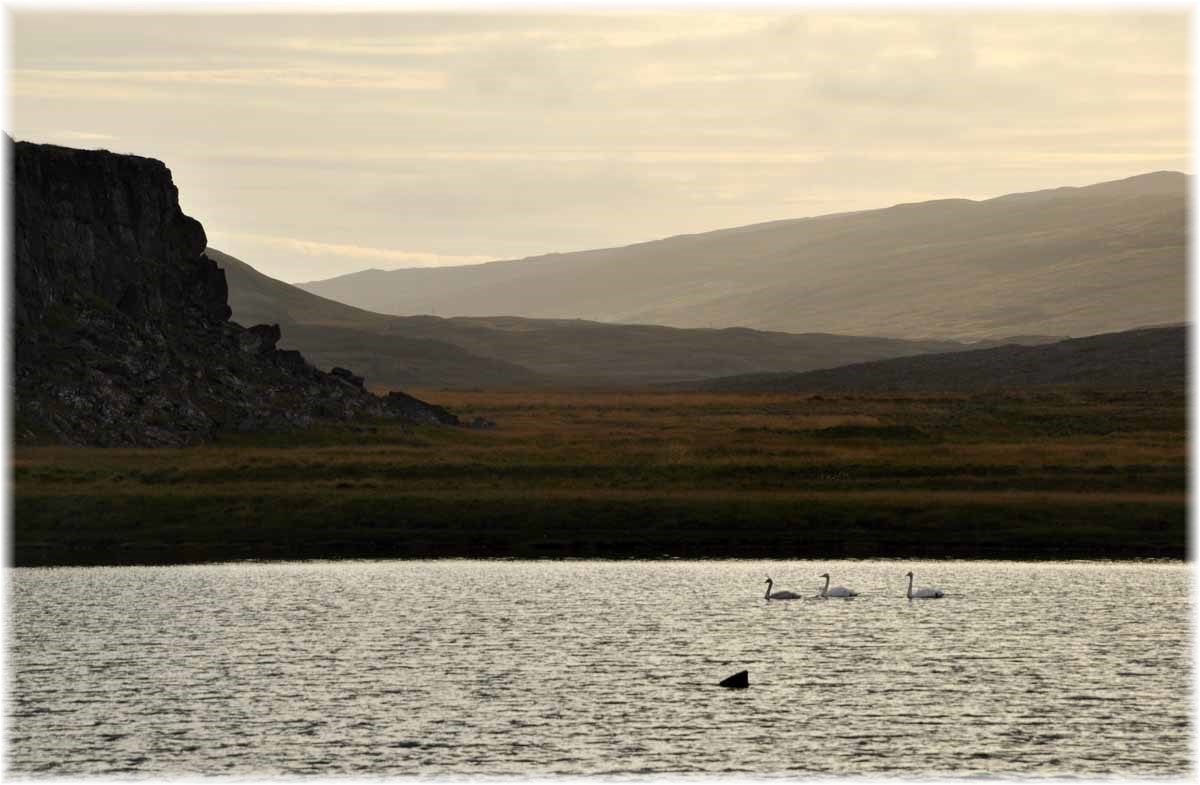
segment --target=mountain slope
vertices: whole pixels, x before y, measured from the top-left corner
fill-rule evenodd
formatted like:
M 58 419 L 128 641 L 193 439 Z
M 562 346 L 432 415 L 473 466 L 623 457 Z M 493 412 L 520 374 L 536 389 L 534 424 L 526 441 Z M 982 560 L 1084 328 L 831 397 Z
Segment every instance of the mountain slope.
M 547 383 L 545 376 L 518 365 L 474 354 L 456 345 L 423 336 L 409 337 L 391 329 L 395 318 L 347 306 L 312 294 L 263 275 L 248 264 L 210 247 L 206 252 L 225 272 L 234 320 L 244 323 L 278 323 L 282 328 L 281 345 L 300 350 L 320 368 L 347 367 L 355 369 L 371 387 L 424 386 L 428 387 L 527 386 Z
M 645 323 L 685 327 L 740 326 L 766 330 L 965 339 L 993 338 L 1022 333 L 1081 335 L 1185 320 L 1187 177 L 1178 173 L 1159 172 L 1081 188 L 1062 188 L 977 201 L 954 199 L 747 226 L 632 245 L 460 267 L 363 272 L 299 285 L 307 291 L 384 314 L 505 315 L 546 318 L 575 317 L 606 322 Z
M 700 389 L 725 391 L 866 392 L 971 392 L 1058 387 L 1105 389 L 1185 389 L 1187 376 L 1187 328 L 1182 325 L 1120 332 L 1067 340 L 1040 346 L 1006 346 L 947 354 L 918 356 L 852 365 L 797 374 L 763 374 L 715 379 L 693 386 Z
M 235 320 L 281 323 L 286 341 L 322 366 L 346 365 L 366 375 L 369 384 L 463 387 L 531 386 L 540 384 L 639 385 L 763 371 L 797 371 L 928 352 L 962 351 L 964 344 L 944 341 L 914 341 L 819 334 L 792 334 L 741 329 L 685 329 L 648 325 L 616 325 L 570 319 L 396 317 L 373 313 L 325 299 L 268 277 L 231 256 L 209 248 L 208 254 L 225 269 Z

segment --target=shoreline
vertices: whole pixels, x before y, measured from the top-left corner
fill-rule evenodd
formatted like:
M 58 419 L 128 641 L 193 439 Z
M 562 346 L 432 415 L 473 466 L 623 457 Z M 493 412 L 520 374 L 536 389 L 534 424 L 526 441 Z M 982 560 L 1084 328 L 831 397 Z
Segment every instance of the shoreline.
M 8 564 L 6 569 L 79 569 L 146 568 L 270 564 L 326 564 L 348 562 L 419 562 L 442 561 L 522 562 L 665 562 L 808 561 L 859 561 L 984 562 L 1110 564 L 1157 564 L 1183 566 L 1193 563 L 1190 558 L 1165 556 L 1071 557 L 1047 555 L 1022 557 L 1010 555 L 952 556 L 913 555 L 905 556 L 843 556 L 829 557 L 818 555 L 800 556 L 756 555 L 726 556 L 598 556 L 592 557 L 570 556 L 491 556 L 446 555 L 442 556 L 346 556 L 258 558 L 252 557 L 203 560 L 96 562 L 91 561 Z
M 958 558 L 996 560 L 1188 559 L 1186 503 L 1170 500 L 1148 505 L 1055 500 L 1020 505 L 943 500 L 926 504 L 863 502 L 853 499 L 688 499 L 655 497 L 623 500 L 575 499 L 565 503 L 527 497 L 497 498 L 388 496 L 330 498 L 323 496 L 247 497 L 212 495 L 118 497 L 18 495 L 14 500 L 10 566 L 61 566 L 207 563 L 246 560 L 511 558 L 515 559 L 661 559 Z

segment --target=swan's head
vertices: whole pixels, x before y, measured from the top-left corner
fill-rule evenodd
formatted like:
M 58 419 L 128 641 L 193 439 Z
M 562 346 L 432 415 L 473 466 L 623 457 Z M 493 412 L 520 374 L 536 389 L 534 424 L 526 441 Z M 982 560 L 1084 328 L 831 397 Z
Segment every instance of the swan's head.
M 825 573 L 818 576 L 819 577 L 824 578 L 828 578 L 830 577 L 828 573 Z
M 768 576 L 765 581 L 765 583 L 769 584 L 773 583 L 772 579 Z
M 906 573 L 906 577 L 913 577 L 913 572 L 909 571 L 910 572 Z

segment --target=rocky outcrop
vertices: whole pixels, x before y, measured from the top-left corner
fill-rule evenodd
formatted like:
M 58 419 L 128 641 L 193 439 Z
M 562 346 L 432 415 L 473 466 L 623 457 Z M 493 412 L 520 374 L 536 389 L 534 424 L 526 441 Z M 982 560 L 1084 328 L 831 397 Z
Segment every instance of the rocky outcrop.
M 13 265 L 14 435 L 19 442 L 49 441 L 101 445 L 182 445 L 212 440 L 222 432 L 301 428 L 323 419 L 389 417 L 422 422 L 457 423 L 453 414 L 405 395 L 376 396 L 363 389 L 363 379 L 344 369 L 332 375 L 315 369 L 298 352 L 275 349 L 281 334 L 278 325 L 241 326 L 231 321 L 224 272 L 204 255 L 206 236 L 200 223 L 182 213 L 169 170 L 159 161 L 140 157 L 8 141 L 11 146 Z

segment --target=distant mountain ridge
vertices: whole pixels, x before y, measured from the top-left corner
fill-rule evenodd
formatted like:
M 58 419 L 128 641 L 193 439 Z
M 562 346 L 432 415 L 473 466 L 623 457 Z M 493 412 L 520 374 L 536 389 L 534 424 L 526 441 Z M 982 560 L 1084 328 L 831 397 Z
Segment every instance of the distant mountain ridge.
M 1187 214 L 1188 176 L 1175 172 L 1156 172 L 1110 182 L 1006 195 L 981 201 L 946 199 L 863 211 L 778 221 L 663 239 L 622 247 L 556 254 L 460 267 L 367 271 L 299 285 L 309 292 L 380 313 L 397 315 L 520 316 L 697 328 L 737 326 L 772 331 L 966 340 L 993 339 L 1015 334 L 1086 335 L 1186 320 Z
M 364 377 L 371 389 L 418 385 L 429 387 L 477 387 L 486 381 L 489 386 L 524 387 L 547 383 L 546 377 L 522 366 L 473 354 L 448 342 L 388 332 L 394 317 L 377 314 L 325 299 L 264 275 L 246 263 L 210 247 L 205 252 L 224 271 L 229 288 L 229 300 L 234 320 L 243 323 L 274 323 L 282 326 L 281 346 L 302 351 L 318 368 L 349 367 Z
M 916 341 L 821 334 L 799 335 L 743 329 L 685 329 L 648 325 L 615 325 L 571 319 L 397 317 L 377 314 L 326 299 L 263 275 L 244 262 L 209 247 L 207 253 L 225 272 L 234 319 L 246 323 L 280 323 L 285 346 L 298 349 L 320 367 L 347 366 L 366 376 L 368 385 L 443 387 L 524 387 L 553 385 L 634 386 L 760 371 L 796 371 L 927 352 L 960 351 L 971 346 L 947 341 Z M 1044 342 L 1050 338 L 1028 337 L 1027 342 Z
M 916 356 L 856 364 L 802 373 L 745 375 L 711 380 L 686 387 L 716 391 L 755 391 L 829 393 L 931 393 L 1004 391 L 1070 387 L 1106 390 L 1184 390 L 1187 382 L 1188 326 L 1176 325 L 1098 335 L 1035 346 L 1005 346 L 946 354 Z

